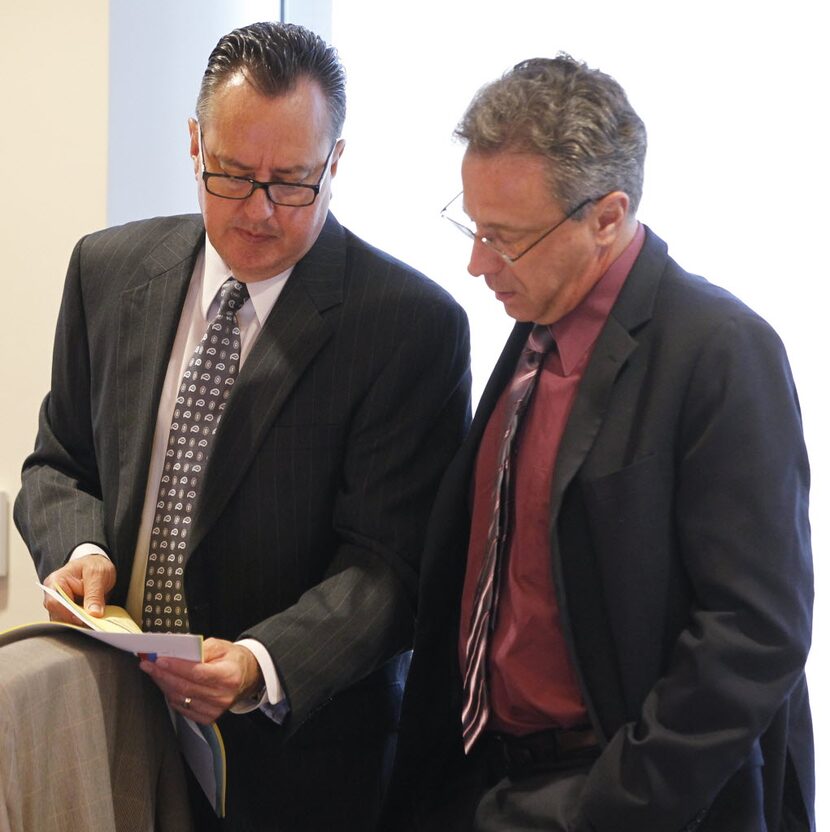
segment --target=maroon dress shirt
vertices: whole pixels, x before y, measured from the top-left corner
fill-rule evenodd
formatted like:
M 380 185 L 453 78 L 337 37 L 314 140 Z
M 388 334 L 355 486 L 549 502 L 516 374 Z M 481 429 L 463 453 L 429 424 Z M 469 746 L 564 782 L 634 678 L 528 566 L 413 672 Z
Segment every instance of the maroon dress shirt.
M 644 228 L 640 224 L 634 238 L 576 309 L 550 326 L 557 347 L 546 358 L 522 426 L 514 467 L 513 521 L 507 560 L 488 660 L 488 679 L 491 713 L 488 729 L 519 735 L 552 728 L 568 728 L 589 722 L 562 631 L 558 604 L 553 584 L 549 522 L 551 486 L 559 444 L 591 352 L 644 241 Z M 492 494 L 504 406 L 502 395 L 487 424 L 477 456 L 473 483 L 471 532 L 463 594 L 459 649 L 462 668 L 476 584 L 485 550 L 492 509 Z

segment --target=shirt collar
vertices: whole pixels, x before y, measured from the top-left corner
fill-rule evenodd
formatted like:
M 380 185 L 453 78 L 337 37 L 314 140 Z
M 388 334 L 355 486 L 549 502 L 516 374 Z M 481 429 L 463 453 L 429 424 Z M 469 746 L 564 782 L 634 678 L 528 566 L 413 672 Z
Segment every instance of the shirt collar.
M 556 342 L 556 348 L 564 375 L 569 375 L 578 367 L 597 339 L 605 323 L 644 242 L 646 228 L 639 222 L 637 231 L 626 249 L 621 253 L 578 306 L 558 321 L 549 326 Z
M 205 243 L 204 274 L 202 283 L 201 308 L 204 318 L 207 319 L 210 308 L 217 296 L 221 287 L 232 274 L 206 235 Z M 267 279 L 247 283 L 250 301 L 259 324 L 263 325 L 285 283 L 293 271 L 293 265 L 283 272 Z

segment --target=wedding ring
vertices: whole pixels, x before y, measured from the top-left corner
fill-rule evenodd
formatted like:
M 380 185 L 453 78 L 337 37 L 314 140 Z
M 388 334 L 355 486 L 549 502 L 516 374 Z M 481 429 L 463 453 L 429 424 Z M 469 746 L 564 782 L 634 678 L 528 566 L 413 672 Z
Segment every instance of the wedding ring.
M 191 697 L 185 697 L 182 703 L 182 707 L 186 709 L 190 707 L 192 701 Z

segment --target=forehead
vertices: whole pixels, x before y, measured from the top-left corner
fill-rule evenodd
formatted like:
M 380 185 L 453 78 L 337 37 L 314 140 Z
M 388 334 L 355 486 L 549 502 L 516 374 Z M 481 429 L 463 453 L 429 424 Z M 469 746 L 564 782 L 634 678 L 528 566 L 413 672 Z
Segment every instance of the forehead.
M 325 96 L 319 84 L 309 79 L 300 78 L 293 88 L 278 96 L 266 96 L 258 92 L 242 73 L 236 73 L 221 85 L 212 97 L 202 125 L 203 132 L 213 152 L 230 156 L 241 161 L 262 162 L 263 156 L 278 150 L 283 165 L 302 164 L 319 156 L 322 147 L 323 156 L 329 149 L 331 122 Z
M 471 218 L 480 223 L 509 224 L 513 221 L 522 222 L 535 218 L 536 222 L 552 215 L 559 207 L 551 192 L 551 173 L 548 161 L 538 154 L 503 151 L 492 153 L 484 153 L 467 149 L 462 164 L 462 179 L 464 191 L 464 208 Z

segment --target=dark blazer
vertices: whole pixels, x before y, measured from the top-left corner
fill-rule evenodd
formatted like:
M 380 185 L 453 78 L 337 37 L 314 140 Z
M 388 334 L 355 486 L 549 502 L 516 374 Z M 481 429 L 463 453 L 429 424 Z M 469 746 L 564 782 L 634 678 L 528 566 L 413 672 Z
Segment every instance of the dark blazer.
M 727 292 L 684 272 L 669 258 L 665 245 L 651 231 L 597 342 L 562 439 L 552 486 L 550 558 L 566 637 L 592 721 L 604 747 L 581 796 L 578 829 L 599 832 L 786 830 L 813 828 L 813 745 L 804 671 L 811 633 L 812 579 L 808 516 L 809 475 L 797 398 L 782 344 L 768 325 Z M 423 565 L 413 662 L 406 692 L 386 828 L 393 829 L 452 786 L 461 758 L 458 617 L 469 530 L 469 491 L 474 461 L 484 427 L 514 367 L 529 327 L 517 324 L 485 390 L 468 437 L 444 478 L 430 523 Z
M 379 799 L 379 771 L 397 715 L 400 680 L 377 668 L 410 643 L 418 562 L 426 520 L 440 475 L 462 439 L 469 413 L 469 351 L 466 315 L 447 293 L 412 269 L 358 240 L 330 215 L 317 242 L 295 268 L 235 383 L 204 477 L 206 488 L 195 508 L 185 582 L 192 631 L 233 640 L 245 635 L 260 640 L 271 653 L 291 706 L 287 724 L 280 728 L 258 713 L 221 719 L 229 760 L 229 810 L 235 829 L 268 828 L 279 818 L 281 829 L 366 828 Z M 36 450 L 26 461 L 14 515 L 42 578 L 61 566 L 75 546 L 87 540 L 105 548 L 118 568 L 112 602 L 125 602 L 144 495 L 158 400 L 194 261 L 205 240 L 200 216 L 153 219 L 93 234 L 78 243 L 71 260 L 57 330 L 51 390 L 42 407 Z

